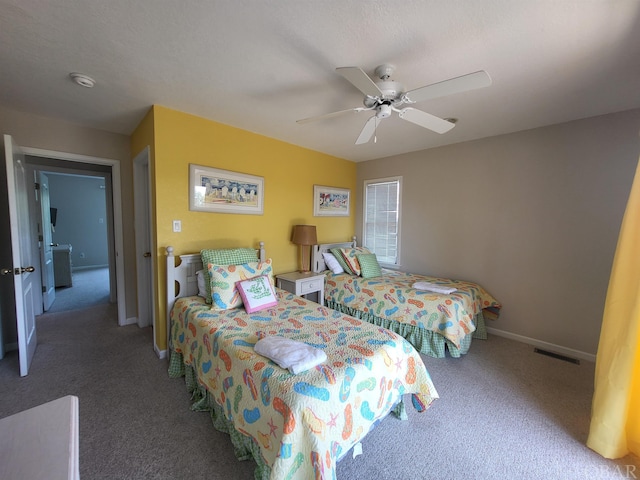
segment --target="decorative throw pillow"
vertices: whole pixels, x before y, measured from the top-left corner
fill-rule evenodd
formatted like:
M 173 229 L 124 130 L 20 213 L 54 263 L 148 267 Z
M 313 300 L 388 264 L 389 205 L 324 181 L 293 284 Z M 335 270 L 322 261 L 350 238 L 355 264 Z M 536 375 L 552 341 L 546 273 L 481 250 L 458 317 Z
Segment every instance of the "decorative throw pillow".
M 277 299 L 273 288 L 267 275 L 262 275 L 251 279 L 238 282 L 236 285 L 247 313 L 251 313 L 268 308 L 270 308 L 277 305 Z
M 339 274 L 344 272 L 343 267 L 339 263 L 336 258 L 332 253 L 324 252 L 323 255 L 324 260 L 327 267 L 330 270 L 335 274 Z
M 263 275 L 267 275 L 273 286 L 273 279 L 272 260 L 269 259 L 264 262 L 253 262 L 240 265 L 219 265 L 209 264 L 208 268 L 211 279 L 210 283 L 212 302 L 211 310 L 225 310 L 238 307 L 242 305 L 242 299 L 236 286 L 237 282 Z
M 346 262 L 345 261 L 342 255 L 341 250 L 340 248 L 333 248 L 329 250 L 334 256 L 336 260 L 343 269 L 345 273 L 347 273 L 353 275 L 353 273 Z
M 206 285 L 208 278 L 208 273 L 204 269 L 196 271 L 196 275 L 198 288 L 198 296 L 202 297 L 206 299 L 207 293 Z
M 371 253 L 367 254 L 360 253 L 356 255 L 358 261 L 361 269 L 361 276 L 364 278 L 378 277 L 382 275 L 381 268 L 377 260 L 376 255 Z
M 235 249 L 205 249 L 201 250 L 201 257 L 203 265 L 207 272 L 208 279 L 205 283 L 206 289 L 206 294 L 205 298 L 207 303 L 212 303 L 210 286 L 211 280 L 207 266 L 210 264 L 219 265 L 239 265 L 259 261 L 257 253 L 255 249 L 247 248 L 237 248 Z
M 363 247 L 356 247 L 352 248 L 341 248 L 340 251 L 342 255 L 343 260 L 347 265 L 349 270 L 355 275 L 360 275 L 360 266 L 357 258 L 357 254 L 364 253 L 370 253 L 370 251 Z

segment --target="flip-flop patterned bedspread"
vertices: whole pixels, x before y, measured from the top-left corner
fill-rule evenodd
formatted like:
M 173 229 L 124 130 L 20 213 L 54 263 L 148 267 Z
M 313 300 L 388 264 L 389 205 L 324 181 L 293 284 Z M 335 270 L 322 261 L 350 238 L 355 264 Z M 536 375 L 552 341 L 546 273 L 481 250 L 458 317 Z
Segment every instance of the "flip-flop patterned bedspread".
M 404 338 L 392 332 L 324 307 L 277 288 L 278 306 L 248 315 L 242 307 L 225 311 L 212 311 L 200 297 L 186 297 L 177 300 L 171 314 L 171 337 L 173 350 L 183 354 L 184 362 L 195 368 L 201 384 L 205 386 L 240 432 L 253 438 L 259 446 L 264 460 L 272 469 L 271 479 L 334 479 L 336 462 L 407 394 L 411 394 L 412 405 L 419 411 L 425 411 L 438 395 L 420 356 Z M 258 339 L 267 335 L 278 335 L 323 349 L 328 357 L 327 362 L 295 376 L 252 349 Z
M 477 283 L 413 274 L 385 269 L 381 277 L 364 278 L 352 275 L 327 273 L 326 277 L 325 300 L 341 304 L 356 310 L 372 314 L 379 317 L 415 326 L 439 333 L 459 348 L 460 342 L 466 335 L 475 331 L 475 326 L 472 320 L 482 310 L 492 316 L 496 317 L 502 305 Z M 444 287 L 452 287 L 456 289 L 451 295 L 413 289 L 412 285 L 417 282 L 429 282 Z

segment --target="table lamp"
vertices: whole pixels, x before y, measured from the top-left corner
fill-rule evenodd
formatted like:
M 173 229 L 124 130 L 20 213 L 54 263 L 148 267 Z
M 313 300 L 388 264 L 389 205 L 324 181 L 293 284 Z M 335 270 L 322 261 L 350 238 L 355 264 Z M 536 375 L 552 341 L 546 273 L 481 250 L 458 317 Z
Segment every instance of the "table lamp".
M 300 267 L 299 271 L 302 273 L 308 273 L 310 270 L 310 246 L 317 244 L 316 225 L 294 225 L 291 239 L 292 243 L 299 245 L 299 255 Z

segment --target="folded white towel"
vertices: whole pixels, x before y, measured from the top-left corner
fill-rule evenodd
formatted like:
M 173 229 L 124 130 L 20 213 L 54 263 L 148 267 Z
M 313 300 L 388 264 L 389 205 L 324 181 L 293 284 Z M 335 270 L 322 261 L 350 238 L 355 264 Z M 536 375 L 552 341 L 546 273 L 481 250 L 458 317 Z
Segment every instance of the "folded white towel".
M 256 342 L 254 349 L 257 353 L 266 357 L 277 363 L 280 367 L 288 369 L 291 373 L 296 374 L 309 369 L 326 361 L 327 359 L 326 353 L 322 350 L 303 343 L 278 336 L 268 336 L 261 339 Z
M 449 294 L 456 291 L 458 289 L 451 287 L 447 287 L 440 285 L 435 284 L 428 282 L 416 282 L 411 286 L 417 290 L 432 291 L 438 293 L 445 294 Z

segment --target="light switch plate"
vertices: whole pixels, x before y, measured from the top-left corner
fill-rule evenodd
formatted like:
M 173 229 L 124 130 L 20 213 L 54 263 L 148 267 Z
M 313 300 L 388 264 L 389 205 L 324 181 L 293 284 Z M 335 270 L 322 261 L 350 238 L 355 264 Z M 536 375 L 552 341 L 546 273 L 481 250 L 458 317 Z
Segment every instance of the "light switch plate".
M 173 232 L 181 232 L 181 221 L 179 220 L 173 220 Z

